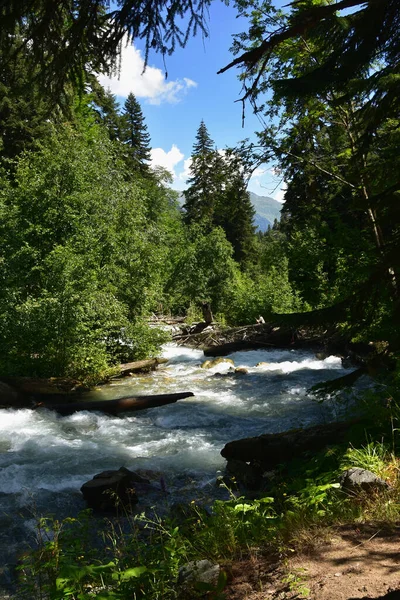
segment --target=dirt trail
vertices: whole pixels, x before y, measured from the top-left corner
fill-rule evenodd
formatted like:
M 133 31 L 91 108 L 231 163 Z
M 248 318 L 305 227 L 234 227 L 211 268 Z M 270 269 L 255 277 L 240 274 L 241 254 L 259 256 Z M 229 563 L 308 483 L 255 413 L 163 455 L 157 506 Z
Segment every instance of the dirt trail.
M 313 600 L 359 600 L 374 599 L 400 600 L 400 527 L 385 531 L 376 526 L 365 526 L 358 528 L 352 526 L 336 529 L 330 536 L 311 551 L 298 554 L 281 564 L 272 565 L 264 559 L 256 558 L 240 563 L 235 563 L 232 568 L 232 578 L 226 590 L 226 600 L 292 600 L 302 598 Z

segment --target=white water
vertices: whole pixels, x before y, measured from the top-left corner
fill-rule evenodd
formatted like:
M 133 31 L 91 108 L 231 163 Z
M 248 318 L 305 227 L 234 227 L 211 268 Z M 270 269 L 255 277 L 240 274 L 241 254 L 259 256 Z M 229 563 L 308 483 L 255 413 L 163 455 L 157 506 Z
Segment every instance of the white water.
M 340 358 L 332 356 L 318 361 L 310 351 L 266 350 L 238 352 L 229 356 L 237 366 L 248 368 L 248 375 L 216 376 L 227 372 L 230 367 L 223 363 L 212 369 L 200 369 L 205 359 L 202 351 L 167 344 L 163 354 L 170 362 L 151 375 L 120 380 L 94 392 L 95 398 L 113 398 L 129 395 L 192 391 L 195 396 L 173 404 L 120 417 L 105 416 L 99 413 L 81 412 L 64 418 L 48 410 L 39 411 L 6 409 L 0 411 L 0 525 L 2 529 L 0 552 L 5 558 L 26 534 L 26 528 L 31 526 L 30 511 L 34 504 L 40 512 L 52 512 L 61 516 L 85 508 L 80 493 L 81 485 L 99 471 L 125 466 L 133 470 L 150 469 L 162 475 L 170 492 L 169 503 L 181 497 L 205 497 L 214 495 L 217 471 L 223 469 L 225 462 L 219 453 L 227 441 L 307 425 L 337 417 L 335 405 L 318 405 L 307 391 L 315 383 L 340 376 L 347 372 L 342 367 Z

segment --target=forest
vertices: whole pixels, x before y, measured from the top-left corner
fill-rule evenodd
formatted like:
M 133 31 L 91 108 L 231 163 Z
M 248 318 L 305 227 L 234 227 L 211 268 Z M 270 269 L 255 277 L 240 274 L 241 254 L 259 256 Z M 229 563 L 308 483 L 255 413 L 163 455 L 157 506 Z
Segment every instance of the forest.
M 160 26 L 133 11 L 128 19 L 124 2 L 111 18 L 99 2 L 62 2 L 53 15 L 50 2 L 43 0 L 33 4 L 3 2 L 0 50 L 2 54 L 0 114 L 1 130 L 1 343 L 0 374 L 6 375 L 66 376 L 101 380 L 117 361 L 147 357 L 156 351 L 159 340 L 146 326 L 146 318 L 153 312 L 180 314 L 197 309 L 202 301 L 211 302 L 214 313 L 226 324 L 254 323 L 258 315 L 297 313 L 325 309 L 326 317 L 351 336 L 370 341 L 385 340 L 396 353 L 398 344 L 398 132 L 398 13 L 396 2 L 341 2 L 339 7 L 329 2 L 294 2 L 289 17 L 269 3 L 239 2 L 237 11 L 248 18 L 250 28 L 233 42 L 234 64 L 243 64 L 244 102 L 262 115 L 264 126 L 257 145 L 243 143 L 228 151 L 218 152 L 204 122 L 200 123 L 192 148 L 192 171 L 182 211 L 169 184 L 169 173 L 149 168 L 151 142 L 142 109 L 132 93 L 121 108 L 110 91 L 102 89 L 91 69 L 111 69 L 122 32 L 144 38 L 149 47 L 168 53 L 183 38 L 175 19 L 190 10 L 186 36 L 205 26 L 204 5 L 181 4 L 163 21 L 164 2 L 155 2 L 151 9 L 160 19 Z M 287 185 L 281 222 L 264 234 L 256 234 L 246 184 L 252 169 L 273 157 Z M 54 51 L 54 36 L 72 45 L 68 54 Z M 359 8 L 348 15 L 336 12 L 341 6 Z M 152 28 L 159 34 L 150 42 Z M 267 101 L 266 90 L 274 91 Z
M 202 303 L 210 303 L 216 321 L 225 326 L 254 324 L 260 314 L 268 322 L 331 329 L 343 342 L 361 343 L 372 348 L 367 368 L 385 391 L 383 396 L 397 407 L 396 419 L 384 417 L 393 437 L 399 415 L 400 301 L 400 71 L 400 5 L 398 0 L 293 0 L 282 10 L 271 0 L 235 0 L 234 7 L 249 27 L 232 40 L 232 61 L 220 69 L 240 68 L 243 109 L 256 112 L 261 124 L 256 143 L 240 140 L 235 148 L 217 149 L 206 123 L 202 119 L 193 137 L 191 174 L 181 205 L 167 169 L 150 167 L 151 141 L 143 108 L 132 92 L 123 106 L 99 82 L 95 74 L 118 72 L 118 53 L 124 38 L 144 40 L 147 62 L 152 51 L 167 56 L 197 33 L 207 36 L 207 9 L 212 1 L 118 0 L 113 4 L 100 0 L 4 0 L 0 1 L 0 377 L 71 378 L 92 386 L 111 377 L 120 363 L 157 356 L 168 334 L 147 324 L 153 314 L 200 317 Z M 281 218 L 266 233 L 256 232 L 247 184 L 254 169 L 273 160 L 286 186 Z M 153 592 L 146 585 L 129 597 L 129 579 L 143 574 L 120 575 L 121 592 L 68 591 L 61 585 L 46 598 L 173 598 L 173 589 Z M 281 532 L 290 530 L 290 514 L 277 511 L 272 518 L 266 498 L 239 510 L 253 514 L 249 527 L 267 532 L 264 519 L 280 519 Z M 248 540 L 243 522 L 232 504 L 215 510 L 220 526 L 234 528 Z M 304 517 L 308 509 L 320 510 L 330 485 L 321 477 L 318 492 L 323 501 L 306 502 L 304 493 L 292 508 Z M 171 569 L 177 567 L 178 545 L 170 553 L 177 531 L 167 533 Z M 223 598 L 224 579 L 206 589 L 209 598 Z M 204 514 L 189 525 L 199 533 L 204 548 L 209 544 L 199 522 L 209 518 Z M 222 549 L 216 533 L 212 543 Z

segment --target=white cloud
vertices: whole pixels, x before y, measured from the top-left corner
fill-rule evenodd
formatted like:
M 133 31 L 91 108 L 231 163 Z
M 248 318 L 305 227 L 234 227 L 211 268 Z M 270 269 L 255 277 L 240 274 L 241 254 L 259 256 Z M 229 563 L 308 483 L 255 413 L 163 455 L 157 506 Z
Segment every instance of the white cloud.
M 285 183 L 283 183 L 281 187 L 276 191 L 273 197 L 274 197 L 274 199 L 281 203 L 285 202 L 284 201 L 284 195 L 286 191 L 287 187 Z
M 192 158 L 190 157 L 184 160 L 184 167 L 183 171 L 179 174 L 179 178 L 181 181 L 186 182 L 186 180 L 192 176 L 191 168 L 192 162 Z
M 155 167 L 157 166 L 161 166 L 167 169 L 176 180 L 177 176 L 175 170 L 176 165 L 180 163 L 184 159 L 184 155 L 179 149 L 176 145 L 172 145 L 171 149 L 167 152 L 161 148 L 155 148 L 151 149 L 151 166 Z
M 253 172 L 251 178 L 257 178 L 257 179 L 263 175 L 267 172 L 267 170 L 262 168 L 263 167 L 257 167 Z
M 175 103 L 179 102 L 189 89 L 197 87 L 197 83 L 191 79 L 186 77 L 173 81 L 166 80 L 164 73 L 161 69 L 155 67 L 147 66 L 144 72 L 144 60 L 140 50 L 130 44 L 128 45 L 123 45 L 121 53 L 121 67 L 119 75 L 108 77 L 104 75 L 99 76 L 100 83 L 106 88 L 110 88 L 112 92 L 118 96 L 127 97 L 131 91 L 136 97 L 145 99 L 151 104 L 158 105 L 162 103 Z

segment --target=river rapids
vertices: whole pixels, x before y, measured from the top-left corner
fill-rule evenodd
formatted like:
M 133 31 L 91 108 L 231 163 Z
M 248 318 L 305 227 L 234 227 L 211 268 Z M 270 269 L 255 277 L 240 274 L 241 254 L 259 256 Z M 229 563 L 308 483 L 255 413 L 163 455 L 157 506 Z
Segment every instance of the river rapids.
M 80 486 L 98 472 L 123 466 L 135 470 L 150 470 L 161 478 L 168 491 L 168 502 L 193 499 L 202 500 L 217 497 L 216 478 L 224 468 L 225 462 L 219 452 L 228 441 L 334 420 L 340 416 L 341 407 L 332 402 L 317 403 L 308 390 L 313 384 L 347 374 L 339 357 L 331 356 L 319 361 L 310 350 L 260 350 L 236 352 L 227 357 L 233 360 L 236 367 L 244 367 L 249 371 L 245 375 L 228 373 L 230 365 L 223 363 L 211 369 L 200 368 L 205 359 L 202 351 L 168 344 L 163 348 L 163 356 L 169 360 L 154 373 L 115 381 L 93 392 L 93 399 L 108 399 L 131 395 L 192 391 L 195 396 L 170 405 L 115 417 L 89 412 L 79 412 L 64 418 L 49 410 L 5 409 L 0 411 L 0 549 L 4 564 L 12 560 L 34 528 L 35 515 L 51 513 L 60 518 L 76 513 L 85 507 L 80 491 Z

